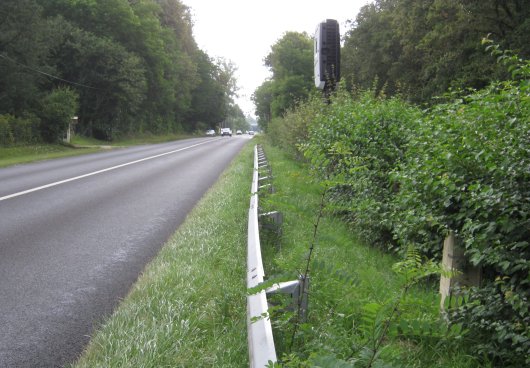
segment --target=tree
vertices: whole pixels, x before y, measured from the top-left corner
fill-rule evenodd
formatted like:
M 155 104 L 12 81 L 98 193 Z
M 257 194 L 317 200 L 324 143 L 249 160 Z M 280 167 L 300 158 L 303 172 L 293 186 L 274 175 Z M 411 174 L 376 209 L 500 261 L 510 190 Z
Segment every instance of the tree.
M 237 105 L 231 104 L 228 109 L 226 121 L 226 125 L 232 127 L 233 130 L 238 130 L 245 131 L 249 130 L 250 126 L 247 121 L 241 108 Z
M 146 73 L 142 60 L 112 40 L 98 37 L 91 33 L 79 29 L 68 23 L 64 23 L 63 27 L 68 30 L 68 35 L 60 46 L 53 53 L 55 60 L 65 79 L 79 82 L 78 88 L 80 96 L 79 129 L 85 134 L 92 135 L 102 139 L 111 140 L 117 135 L 127 133 L 138 130 L 138 126 L 133 126 L 133 121 L 139 112 L 146 93 Z
M 19 115 L 35 110 L 41 95 L 41 85 L 47 83 L 48 79 L 43 73 L 53 74 L 55 70 L 47 59 L 50 48 L 56 40 L 51 22 L 42 17 L 42 7 L 34 0 L 2 0 L 0 4 L 0 113 Z
M 47 14 L 52 15 L 60 14 L 84 31 L 120 46 L 122 50 L 136 56 L 144 70 L 143 74 L 146 82 L 146 89 L 134 122 L 129 122 L 134 130 L 160 132 L 177 129 L 191 104 L 191 93 L 197 82 L 196 73 L 192 57 L 184 52 L 175 32 L 169 25 L 176 27 L 177 22 L 188 22 L 187 18 L 173 18 L 163 17 L 162 7 L 152 0 L 140 0 L 132 2 L 125 0 L 81 0 L 74 2 L 67 0 L 51 0 L 47 5 Z M 170 6 L 178 3 L 164 3 L 168 12 Z M 182 29 L 190 28 L 192 24 L 182 24 Z M 168 24 L 162 24 L 162 19 Z
M 42 99 L 42 111 L 41 134 L 44 139 L 49 142 L 53 142 L 60 141 L 67 129 L 72 117 L 74 116 L 78 108 L 78 97 L 75 91 L 68 87 L 60 87 L 53 90 Z
M 272 112 L 271 107 L 273 100 L 273 91 L 274 85 L 272 80 L 266 80 L 256 89 L 252 96 L 252 101 L 254 102 L 256 109 L 255 113 L 258 119 L 258 123 L 261 129 L 266 131 L 268 123 L 272 120 Z
M 222 85 L 218 82 L 217 75 L 220 73 L 218 67 L 208 55 L 202 51 L 198 51 L 196 56 L 197 68 L 199 83 L 192 93 L 192 106 L 188 113 L 187 119 L 195 130 L 215 127 L 225 118 L 226 108 L 225 92 Z
M 341 54 L 343 55 L 342 72 L 343 78 L 349 83 L 354 83 L 365 89 L 375 87 L 378 92 L 384 87 L 386 92 L 392 94 L 396 89 L 396 82 L 390 78 L 390 71 L 393 64 L 398 60 L 402 48 L 393 28 L 392 19 L 394 10 L 393 1 L 379 1 L 362 7 L 350 30 L 346 32 L 344 48 Z
M 256 106 L 256 113 L 260 120 L 260 125 L 264 129 L 272 118 L 281 116 L 289 109 L 308 97 L 313 85 L 313 42 L 306 33 L 288 32 L 271 47 L 271 51 L 264 60 L 265 64 L 272 73 L 272 78 L 257 88 L 252 98 Z
M 281 39 L 280 39 L 271 47 L 271 51 L 264 60 L 265 65 L 271 70 L 273 79 L 280 80 L 294 75 L 301 76 L 312 82 L 313 68 L 313 43 L 311 39 L 306 33 L 290 32 L 286 32 Z
M 214 60 L 198 49 L 192 33 L 192 19 L 188 7 L 179 0 L 49 0 L 40 2 L 36 0 L 0 1 L 0 113 L 15 117 L 8 121 L 21 121 L 31 115 L 35 126 L 42 114 L 40 102 L 56 88 L 69 84 L 79 95 L 79 127 L 83 133 L 105 139 L 112 139 L 118 135 L 140 132 L 165 133 L 183 130 L 193 131 L 201 124 L 215 124 L 225 119 L 236 92 L 235 66 L 227 60 Z
M 366 89 L 375 86 L 377 90 L 385 88 L 385 93 L 392 95 L 398 92 L 409 100 L 416 102 L 431 102 L 432 97 L 443 94 L 449 87 L 462 88 L 482 88 L 492 80 L 509 78 L 508 74 L 485 54 L 479 41 L 489 33 L 504 47 L 516 51 L 525 58 L 530 54 L 530 9 L 520 0 L 424 0 L 377 0 L 372 4 L 364 6 L 346 34 L 343 52 L 343 75 L 351 88 L 352 83 Z

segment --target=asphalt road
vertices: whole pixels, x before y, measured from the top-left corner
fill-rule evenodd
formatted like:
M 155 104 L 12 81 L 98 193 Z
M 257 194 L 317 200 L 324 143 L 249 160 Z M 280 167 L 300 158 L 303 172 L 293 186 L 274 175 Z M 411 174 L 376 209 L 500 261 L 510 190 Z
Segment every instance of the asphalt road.
M 142 146 L 0 169 L 0 367 L 61 367 L 74 361 L 86 345 L 93 330 L 119 303 L 144 268 L 197 202 L 249 139 L 244 136 L 191 139 L 156 145 Z

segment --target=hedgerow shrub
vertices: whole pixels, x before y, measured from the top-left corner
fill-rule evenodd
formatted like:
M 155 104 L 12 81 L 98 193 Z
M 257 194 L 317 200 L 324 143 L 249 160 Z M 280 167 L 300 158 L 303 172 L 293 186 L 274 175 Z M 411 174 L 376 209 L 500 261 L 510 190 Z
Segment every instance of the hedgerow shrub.
M 299 104 L 296 108 L 288 110 L 283 117 L 279 117 L 272 119 L 268 126 L 269 137 L 274 145 L 281 147 L 292 155 L 299 159 L 302 158 L 301 153 L 298 149 L 299 145 L 307 141 L 308 137 L 308 128 L 316 118 L 322 114 L 326 107 L 322 102 L 321 96 L 313 95 L 308 100 Z
M 7 147 L 13 145 L 34 143 L 40 141 L 40 136 L 38 128 L 39 120 L 36 116 L 21 117 L 17 117 L 7 114 L 5 114 L 0 116 L 0 145 Z
M 53 90 L 44 97 L 42 101 L 42 108 L 41 115 L 42 119 L 41 126 L 41 135 L 44 140 L 50 142 L 56 142 L 61 140 L 67 129 L 71 118 L 74 116 L 78 108 L 78 94 L 73 89 L 66 87 L 60 87 Z
M 471 263 L 483 267 L 485 277 L 482 287 L 467 291 L 469 301 L 453 312 L 453 318 L 467 326 L 477 340 L 476 349 L 478 354 L 486 354 L 495 358 L 505 366 L 522 366 L 530 364 L 530 316 L 528 304 L 530 297 L 530 99 L 530 62 L 511 68 L 518 80 L 493 84 L 482 91 L 475 91 L 446 103 L 436 105 L 428 112 L 412 138 L 404 160 L 394 175 L 400 189 L 394 200 L 394 235 L 405 242 L 415 242 L 425 251 L 436 248 L 437 244 L 428 239 L 442 239 L 450 231 L 456 233 L 465 246 L 467 256 Z
M 29 115 L 24 117 L 15 118 L 10 121 L 11 130 L 16 144 L 27 144 L 39 142 L 41 140 L 40 135 L 39 128 L 40 122 L 39 118 L 33 115 Z
M 299 146 L 304 154 L 328 181 L 333 184 L 331 200 L 337 211 L 342 214 L 363 238 L 371 243 L 388 245 L 392 243 L 392 231 L 390 217 L 390 207 L 391 199 L 397 192 L 398 188 L 391 183 L 389 175 L 403 158 L 410 138 L 417 128 L 421 115 L 419 109 L 396 98 L 387 99 L 374 97 L 370 91 L 355 97 L 341 92 L 324 113 L 316 115 L 310 127 L 307 142 Z
M 0 145 L 4 146 L 8 146 L 12 144 L 13 144 L 14 141 L 9 122 L 11 117 L 10 115 L 0 115 Z

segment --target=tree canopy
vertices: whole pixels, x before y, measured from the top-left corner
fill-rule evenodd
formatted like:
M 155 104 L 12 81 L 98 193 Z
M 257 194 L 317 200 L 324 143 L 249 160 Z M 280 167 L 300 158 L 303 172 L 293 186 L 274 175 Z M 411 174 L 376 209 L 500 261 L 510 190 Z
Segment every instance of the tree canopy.
M 141 132 L 162 133 L 193 130 L 207 126 L 216 125 L 226 117 L 235 92 L 234 65 L 223 60 L 215 60 L 199 49 L 192 35 L 192 22 L 189 8 L 178 0 L 51 0 L 44 2 L 33 0 L 4 0 L 0 4 L 0 114 L 10 114 L 16 117 L 30 116 L 44 124 L 48 124 L 41 106 L 55 89 L 67 87 L 73 92 L 62 96 L 70 96 L 78 106 L 79 128 L 82 133 L 109 140 L 120 135 Z
M 264 62 L 272 73 L 272 77 L 257 88 L 252 98 L 256 106 L 256 112 L 263 129 L 272 118 L 282 116 L 289 108 L 293 108 L 299 101 L 307 98 L 311 90 L 313 82 L 313 41 L 306 33 L 288 32 L 271 47 L 271 52 L 265 57 Z
M 414 102 L 429 102 L 431 98 L 442 94 L 449 88 L 482 88 L 494 80 L 508 78 L 507 72 L 485 53 L 479 41 L 488 34 L 505 49 L 515 50 L 523 59 L 530 57 L 530 7 L 522 0 L 377 0 L 363 7 L 345 34 L 343 52 L 343 75 L 350 86 L 354 84 L 363 88 L 375 87 L 390 95 L 398 93 Z

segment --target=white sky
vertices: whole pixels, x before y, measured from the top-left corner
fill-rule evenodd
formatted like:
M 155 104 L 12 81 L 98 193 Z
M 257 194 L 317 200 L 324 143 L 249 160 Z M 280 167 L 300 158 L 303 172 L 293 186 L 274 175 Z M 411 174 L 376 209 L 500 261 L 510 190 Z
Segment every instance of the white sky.
M 286 31 L 306 32 L 312 37 L 318 23 L 327 19 L 335 19 L 339 22 L 341 37 L 348 28 L 345 21 L 354 20 L 361 7 L 372 1 L 368 0 L 243 0 L 181 0 L 191 8 L 194 24 L 194 36 L 198 46 L 212 57 L 222 57 L 233 62 L 237 67 L 236 77 L 239 88 L 237 102 L 245 114 L 254 115 L 254 106 L 250 99 L 255 90 L 270 74 L 268 70 L 263 64 L 263 59 L 269 54 L 271 46 L 277 42 Z

